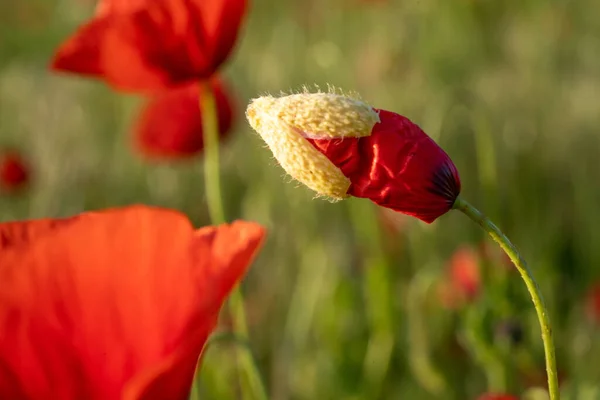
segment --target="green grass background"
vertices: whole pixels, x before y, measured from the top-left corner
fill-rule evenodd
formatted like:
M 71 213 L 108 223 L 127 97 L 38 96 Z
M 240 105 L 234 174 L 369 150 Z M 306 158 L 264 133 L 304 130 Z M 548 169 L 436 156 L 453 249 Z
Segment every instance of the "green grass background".
M 563 390 L 567 399 L 600 399 L 600 336 L 596 327 L 585 319 L 584 300 L 588 288 L 598 279 L 600 258 L 600 2 L 593 0 L 433 0 L 406 1 L 312 0 L 254 0 L 237 46 L 223 73 L 237 98 L 235 133 L 222 146 L 222 175 L 227 217 L 255 220 L 269 227 L 269 239 L 243 285 L 251 333 L 251 342 L 272 399 L 473 399 L 492 385 L 520 395 L 532 385 L 527 376 L 538 375 L 533 385 L 544 384 L 543 353 L 536 317 L 520 278 L 493 262 L 483 264 L 484 288 L 478 301 L 456 312 L 442 308 L 435 288 L 445 277 L 447 260 L 461 244 L 478 245 L 484 237 L 475 225 L 454 211 L 430 225 L 402 216 L 393 217 L 397 232 L 382 229 L 381 211 L 364 199 L 335 203 L 319 200 L 306 188 L 290 181 L 243 117 L 245 106 L 253 96 L 298 90 L 304 84 L 331 85 L 360 93 L 370 104 L 406 115 L 424 129 L 448 152 L 460 171 L 464 197 L 491 216 L 522 251 L 537 276 L 552 315 L 559 366 L 565 377 Z M 130 149 L 130 132 L 141 98 L 115 93 L 100 82 L 50 73 L 46 68 L 56 46 L 92 14 L 93 3 L 82 0 L 0 0 L 0 145 L 20 148 L 34 165 L 32 187 L 22 196 L 0 196 L 0 220 L 65 216 L 87 210 L 137 203 L 153 204 L 183 210 L 198 226 L 208 224 L 201 160 L 176 163 L 147 163 Z M 230 344 L 222 341 L 208 348 L 201 376 L 201 399 L 239 399 Z M 494 334 L 498 322 L 515 318 L 524 328 L 524 341 L 513 347 Z

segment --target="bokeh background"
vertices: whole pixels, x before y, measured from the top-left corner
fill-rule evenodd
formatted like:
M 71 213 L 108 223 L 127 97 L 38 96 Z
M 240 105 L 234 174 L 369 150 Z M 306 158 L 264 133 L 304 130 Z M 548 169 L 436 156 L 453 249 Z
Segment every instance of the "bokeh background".
M 464 197 L 488 214 L 521 249 L 537 277 L 551 312 L 565 399 L 600 399 L 600 336 L 597 325 L 600 307 L 594 308 L 589 296 L 600 275 L 600 167 L 600 2 L 593 0 L 431 0 L 409 1 L 311 0 L 254 0 L 234 53 L 222 72 L 237 101 L 234 132 L 222 143 L 221 170 L 227 217 L 255 220 L 269 227 L 269 239 L 243 285 L 251 333 L 251 344 L 273 399 L 472 399 L 492 389 L 520 395 L 545 384 L 544 360 L 537 319 L 521 279 L 471 221 L 454 211 L 430 225 L 378 208 L 365 200 L 354 199 L 337 203 L 319 200 L 306 188 L 290 181 L 245 120 L 243 110 L 251 97 L 297 91 L 306 85 L 333 86 L 357 92 L 370 104 L 404 114 L 422 127 L 448 152 L 460 171 Z M 130 133 L 142 98 L 117 93 L 97 81 L 50 73 L 48 63 L 57 46 L 94 12 L 92 0 L 0 0 L 0 147 L 18 149 L 30 163 L 31 178 L 25 191 L 0 194 L 0 220 L 66 216 L 88 210 L 139 202 L 183 210 L 197 226 L 209 223 L 203 185 L 202 157 L 182 162 L 149 162 L 132 149 Z M 208 347 L 200 379 L 202 399 L 238 399 L 231 345 L 225 340 Z

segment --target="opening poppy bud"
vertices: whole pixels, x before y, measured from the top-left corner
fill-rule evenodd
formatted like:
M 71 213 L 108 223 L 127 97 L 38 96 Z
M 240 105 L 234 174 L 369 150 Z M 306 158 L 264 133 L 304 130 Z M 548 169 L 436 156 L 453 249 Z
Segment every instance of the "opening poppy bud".
M 446 153 L 416 125 L 406 118 L 393 112 L 376 109 L 357 99 L 334 93 L 302 93 L 279 98 L 262 97 L 253 101 L 248 108 L 247 116 L 253 128 L 260 134 L 284 169 L 293 177 L 319 193 L 340 199 L 350 195 L 369 199 L 379 205 L 413 216 L 430 223 L 451 209 L 460 191 L 460 179 L 456 168 Z

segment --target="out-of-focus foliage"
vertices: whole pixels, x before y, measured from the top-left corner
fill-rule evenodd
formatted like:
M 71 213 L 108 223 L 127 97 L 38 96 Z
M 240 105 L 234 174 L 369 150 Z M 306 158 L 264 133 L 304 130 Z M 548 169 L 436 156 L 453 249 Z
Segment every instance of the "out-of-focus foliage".
M 252 345 L 273 399 L 470 399 L 491 390 L 522 394 L 530 387 L 544 385 L 543 353 L 535 313 L 518 275 L 497 254 L 480 257 L 481 288 L 475 299 L 449 304 L 441 289 L 449 279 L 448 262 L 461 245 L 482 246 L 483 236 L 469 220 L 453 212 L 431 225 L 380 210 L 365 200 L 354 199 L 335 204 L 313 199 L 310 190 L 289 181 L 243 118 L 244 105 L 258 94 L 298 91 L 303 84 L 331 85 L 358 92 L 374 106 L 399 112 L 423 127 L 449 154 L 460 170 L 464 195 L 499 224 L 520 248 L 537 276 L 551 312 L 565 397 L 573 399 L 597 399 L 600 379 L 600 330 L 586 315 L 586 293 L 600 275 L 600 169 L 597 162 L 600 155 L 600 1 L 487 0 L 409 1 L 309 0 L 277 1 L 254 0 L 235 53 L 224 71 L 237 98 L 237 126 L 222 146 L 222 179 L 227 217 L 255 220 L 270 227 L 269 240 L 244 284 Z M 92 13 L 94 3 L 87 0 L 5 0 L 0 2 L 0 146 L 19 149 L 29 160 L 33 175 L 28 191 L 0 196 L 0 220 L 69 215 L 80 211 L 134 203 L 154 204 L 184 210 L 197 225 L 208 224 L 201 160 L 173 163 L 149 163 L 132 151 L 130 133 L 141 98 L 116 94 L 99 82 L 49 73 L 46 66 L 56 46 Z M 227 343 L 221 342 L 207 349 L 202 374 L 202 399 L 237 398 L 233 359 Z M 521 331 L 515 341 L 512 324 Z

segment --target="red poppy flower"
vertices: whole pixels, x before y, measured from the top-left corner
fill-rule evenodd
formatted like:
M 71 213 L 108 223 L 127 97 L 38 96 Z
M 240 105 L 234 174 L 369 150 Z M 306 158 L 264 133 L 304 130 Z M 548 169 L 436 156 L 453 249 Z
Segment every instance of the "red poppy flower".
M 480 260 L 475 250 L 467 246 L 458 249 L 452 256 L 448 264 L 447 279 L 440 283 L 439 292 L 440 298 L 444 306 L 453 309 L 459 307 L 467 302 L 475 300 L 479 294 L 481 285 L 480 268 Z
M 594 284 L 588 292 L 586 302 L 586 310 L 587 316 L 589 320 L 596 323 L 600 323 L 600 284 Z
M 30 174 L 29 173 L 29 169 L 25 161 L 18 152 L 12 151 L 8 151 L 3 154 L 0 154 L 0 188 L 8 192 L 12 192 L 21 189 L 28 183 Z
M 368 198 L 377 204 L 418 218 L 426 222 L 430 223 L 451 209 L 460 191 L 460 181 L 457 169 L 446 153 L 416 125 L 401 115 L 386 110 L 376 110 L 379 114 L 380 122 L 375 124 L 369 136 L 357 138 L 348 137 L 341 139 L 308 139 L 314 146 L 342 171 L 351 183 L 347 193 L 356 197 Z
M 88 213 L 62 220 L 40 220 L 0 224 L 0 344 L 0 398 L 13 400 L 58 399 L 187 399 L 197 361 L 208 336 L 216 324 L 219 310 L 228 293 L 244 274 L 261 243 L 265 231 L 257 224 L 240 221 L 231 224 L 194 230 L 187 218 L 176 212 L 141 206 Z
M 147 157 L 154 158 L 179 158 L 193 156 L 202 151 L 204 144 L 203 138 L 202 119 L 199 104 L 200 91 L 198 83 L 192 83 L 187 85 L 163 91 L 150 99 L 143 109 L 136 123 L 134 130 L 134 143 L 136 148 Z M 211 84 L 216 105 L 220 137 L 224 137 L 228 134 L 233 120 L 232 101 L 220 80 L 212 79 Z
M 453 285 L 467 300 L 472 300 L 476 298 L 481 287 L 481 278 L 479 272 L 479 258 L 476 252 L 470 247 L 464 246 L 455 251 L 450 260 L 450 272 Z
M 52 63 L 52 69 L 92 76 L 103 79 L 115 88 L 127 91 L 142 92 L 153 91 L 210 77 L 228 57 L 234 45 L 247 5 L 247 0 L 100 0 L 95 18 L 82 27 L 60 47 Z
M 504 394 L 484 394 L 479 397 L 478 400 L 519 400 L 518 397 L 512 395 Z

